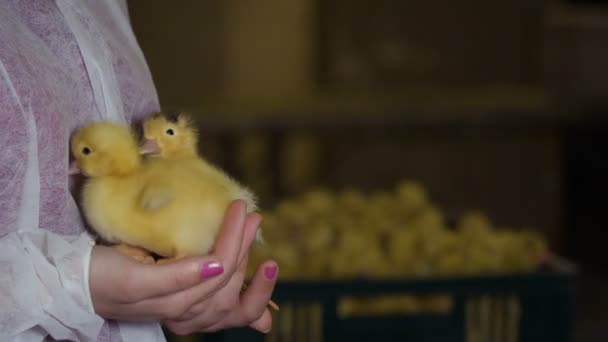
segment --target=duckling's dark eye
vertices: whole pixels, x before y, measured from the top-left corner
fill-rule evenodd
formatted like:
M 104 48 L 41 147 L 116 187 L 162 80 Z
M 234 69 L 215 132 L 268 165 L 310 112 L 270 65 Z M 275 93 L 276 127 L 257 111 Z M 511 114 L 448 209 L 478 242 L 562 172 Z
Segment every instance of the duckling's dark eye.
M 172 135 L 170 136 L 174 135 L 174 133 L 173 129 L 167 129 L 166 132 L 167 135 Z
M 82 152 L 84 155 L 88 155 L 92 152 L 91 151 L 88 147 L 84 147 L 82 150 Z

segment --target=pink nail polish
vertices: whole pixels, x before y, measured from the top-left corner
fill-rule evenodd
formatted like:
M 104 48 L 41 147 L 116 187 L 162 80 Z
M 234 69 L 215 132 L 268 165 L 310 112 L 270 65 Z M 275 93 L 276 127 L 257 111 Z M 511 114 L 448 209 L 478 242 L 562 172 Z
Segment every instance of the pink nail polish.
M 273 280 L 277 273 L 277 266 L 275 265 L 272 266 L 269 266 L 265 267 L 264 272 L 265 275 L 268 280 Z
M 208 278 L 222 274 L 224 270 L 223 266 L 218 262 L 208 262 L 203 265 L 201 272 L 201 276 L 204 278 Z

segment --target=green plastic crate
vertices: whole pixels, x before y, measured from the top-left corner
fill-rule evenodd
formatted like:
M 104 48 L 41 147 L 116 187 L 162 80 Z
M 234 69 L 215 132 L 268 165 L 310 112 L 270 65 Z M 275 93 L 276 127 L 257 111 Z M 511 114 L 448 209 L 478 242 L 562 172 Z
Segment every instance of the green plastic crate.
M 508 275 L 471 276 L 451 278 L 439 278 L 395 279 L 388 280 L 310 281 L 281 282 L 277 285 L 273 299 L 281 306 L 281 311 L 274 313 L 273 332 L 266 336 L 247 328 L 227 330 L 217 334 L 201 336 L 200 341 L 210 342 L 263 341 L 316 341 L 375 341 L 390 342 L 394 341 L 455 342 L 573 342 L 575 317 L 575 286 L 576 272 L 572 266 L 540 270 L 536 272 Z M 338 303 L 343 296 L 362 297 L 400 294 L 420 296 L 435 294 L 449 295 L 452 303 L 450 311 L 443 314 L 394 314 L 382 316 L 365 316 L 342 318 L 338 313 Z

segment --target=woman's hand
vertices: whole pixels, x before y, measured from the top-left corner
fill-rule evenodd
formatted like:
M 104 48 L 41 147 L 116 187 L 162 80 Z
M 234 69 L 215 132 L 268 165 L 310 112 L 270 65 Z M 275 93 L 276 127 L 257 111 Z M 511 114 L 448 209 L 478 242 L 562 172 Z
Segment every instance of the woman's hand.
M 188 334 L 194 332 L 216 331 L 224 328 L 249 325 L 260 332 L 268 332 L 272 325 L 272 320 L 266 306 L 271 296 L 277 277 L 277 264 L 271 261 L 266 262 L 260 266 L 247 290 L 241 294 L 247 261 L 248 251 L 262 218 L 256 213 L 247 215 L 243 201 L 237 201 L 228 208 L 213 254 L 203 257 L 193 257 L 162 265 L 146 265 L 140 264 L 105 246 L 94 246 L 90 269 L 90 287 L 94 308 L 99 315 L 108 319 L 144 321 L 163 321 L 170 330 L 177 334 Z

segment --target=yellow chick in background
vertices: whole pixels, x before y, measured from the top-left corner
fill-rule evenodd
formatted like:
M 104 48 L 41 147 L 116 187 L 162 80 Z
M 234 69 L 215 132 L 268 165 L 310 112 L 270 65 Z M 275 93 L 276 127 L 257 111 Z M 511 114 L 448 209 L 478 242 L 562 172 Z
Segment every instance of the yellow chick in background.
M 92 227 L 105 241 L 112 243 L 120 243 L 145 249 L 163 257 L 175 259 L 191 255 L 205 255 L 211 250 L 228 204 L 233 199 L 222 185 L 202 179 L 196 169 L 165 160 L 143 161 L 139 153 L 137 141 L 128 127 L 106 122 L 98 122 L 80 129 L 71 139 L 71 149 L 78 167 L 87 178 L 82 195 L 82 205 L 85 216 Z

